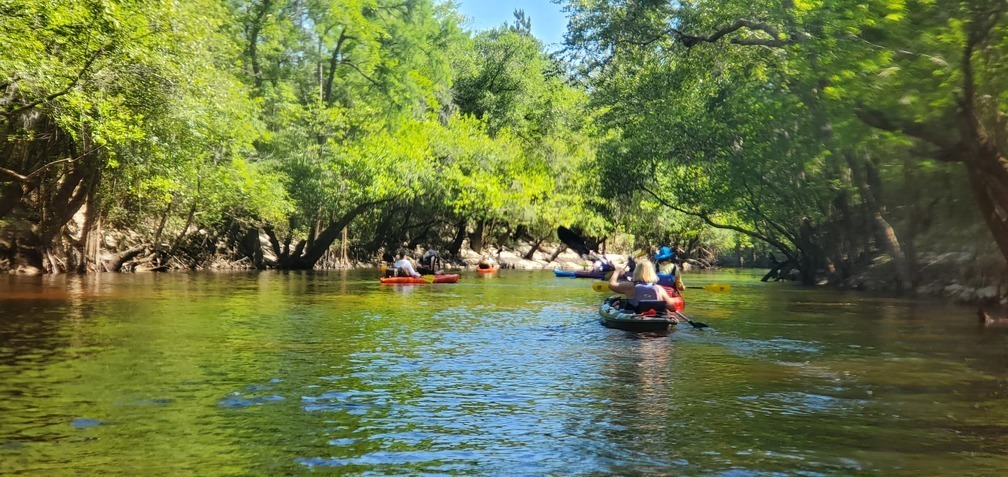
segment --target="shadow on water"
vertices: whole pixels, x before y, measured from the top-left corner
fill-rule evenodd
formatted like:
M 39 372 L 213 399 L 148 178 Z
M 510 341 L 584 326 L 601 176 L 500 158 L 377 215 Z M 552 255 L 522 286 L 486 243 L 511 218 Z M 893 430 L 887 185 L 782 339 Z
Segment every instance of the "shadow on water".
M 553 278 L 552 273 L 503 270 L 490 278 L 465 271 L 459 284 L 379 286 L 373 271 L 295 273 L 115 275 L 95 277 L 5 277 L 0 287 L 0 460 L 7 475 L 296 474 L 319 470 L 356 474 L 557 475 L 722 474 L 726 475 L 949 474 L 995 475 L 1008 471 L 1008 411 L 1003 404 L 1008 373 L 1008 332 L 977 328 L 973 311 L 945 304 L 761 283 L 757 272 L 687 275 L 687 284 L 730 283 L 728 294 L 689 289 L 686 314 L 713 327 L 702 331 L 683 325 L 667 333 L 635 334 L 602 327 L 597 308 L 604 295 L 591 290 L 588 280 Z

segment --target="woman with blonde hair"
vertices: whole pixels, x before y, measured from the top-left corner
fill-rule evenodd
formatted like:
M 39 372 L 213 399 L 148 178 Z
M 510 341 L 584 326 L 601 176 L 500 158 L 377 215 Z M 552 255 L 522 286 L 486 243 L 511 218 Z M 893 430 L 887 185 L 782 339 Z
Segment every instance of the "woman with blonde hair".
M 674 299 L 662 286 L 658 285 L 658 275 L 651 261 L 645 258 L 641 258 L 636 263 L 633 273 L 632 281 L 619 282 L 619 274 L 613 272 L 608 284 L 611 291 L 625 295 L 629 304 L 635 308 L 642 301 L 665 301 L 667 310 L 676 310 Z

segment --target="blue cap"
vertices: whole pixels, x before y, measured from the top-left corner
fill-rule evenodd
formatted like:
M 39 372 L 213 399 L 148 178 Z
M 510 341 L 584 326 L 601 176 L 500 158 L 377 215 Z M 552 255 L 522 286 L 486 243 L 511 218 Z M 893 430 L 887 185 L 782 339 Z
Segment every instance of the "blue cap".
M 654 260 L 659 261 L 672 259 L 675 257 L 675 253 L 667 246 L 664 246 L 659 249 L 658 253 L 654 255 Z

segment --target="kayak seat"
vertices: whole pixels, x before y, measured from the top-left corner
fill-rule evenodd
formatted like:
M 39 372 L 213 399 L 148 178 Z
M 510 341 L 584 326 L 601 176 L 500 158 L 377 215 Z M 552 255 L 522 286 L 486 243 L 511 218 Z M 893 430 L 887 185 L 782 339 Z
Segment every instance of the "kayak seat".
M 667 303 L 663 300 L 639 300 L 634 310 L 635 313 L 642 314 L 646 313 L 648 314 L 663 315 L 667 313 Z

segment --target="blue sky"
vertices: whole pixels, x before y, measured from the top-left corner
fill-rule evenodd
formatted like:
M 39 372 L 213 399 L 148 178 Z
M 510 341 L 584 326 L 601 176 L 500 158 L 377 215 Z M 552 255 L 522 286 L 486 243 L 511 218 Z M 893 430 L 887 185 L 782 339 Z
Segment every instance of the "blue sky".
M 456 0 L 460 12 L 471 19 L 468 29 L 481 30 L 497 27 L 505 23 L 513 23 L 514 18 L 513 13 L 515 9 L 522 9 L 531 20 L 533 35 L 543 41 L 547 47 L 557 47 L 563 42 L 563 34 L 567 25 L 566 17 L 562 14 L 560 5 L 554 4 L 547 0 Z

